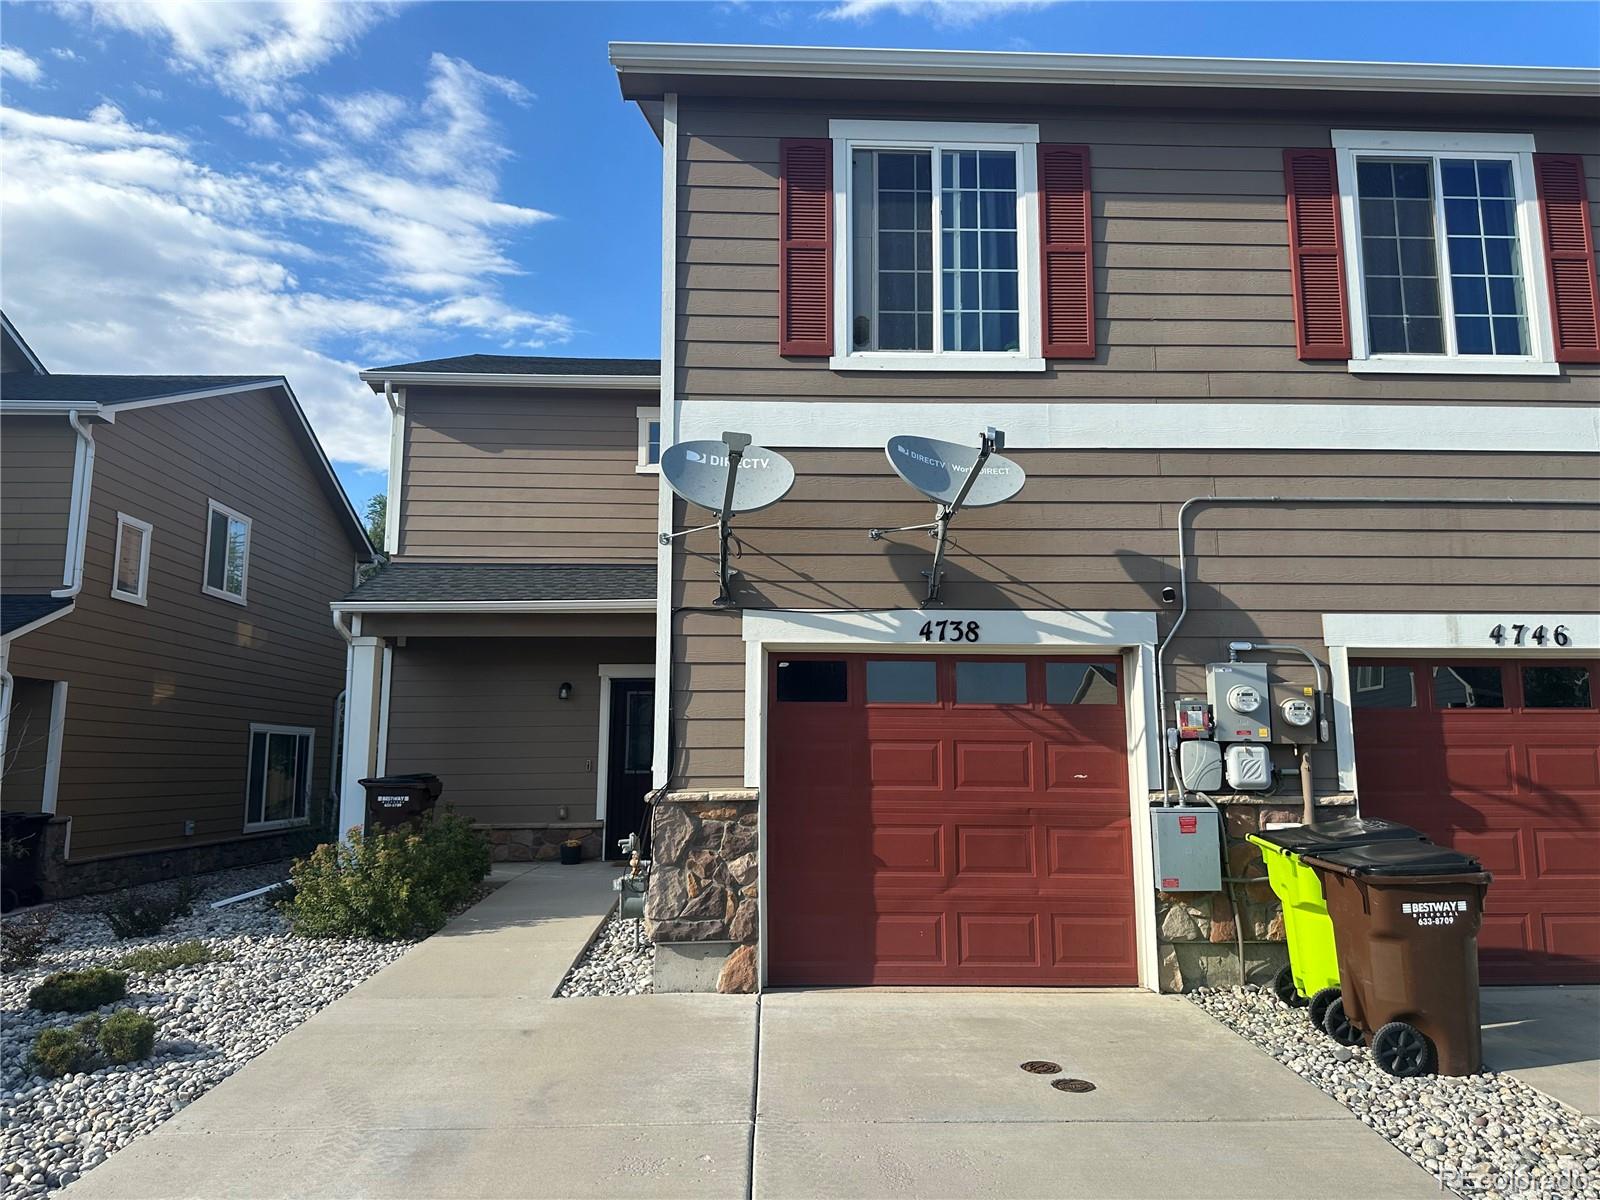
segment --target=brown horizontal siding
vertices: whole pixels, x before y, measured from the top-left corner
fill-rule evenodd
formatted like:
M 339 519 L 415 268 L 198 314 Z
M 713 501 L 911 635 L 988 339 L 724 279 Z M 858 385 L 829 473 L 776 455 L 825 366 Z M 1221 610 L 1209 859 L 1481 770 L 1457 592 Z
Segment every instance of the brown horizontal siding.
M 1330 112 L 1325 123 L 1241 113 L 1151 114 L 1016 108 L 969 109 L 684 98 L 680 105 L 677 280 L 679 398 L 686 400 L 758 396 L 769 399 L 1069 400 L 1402 401 L 1469 403 L 1591 404 L 1600 399 L 1600 367 L 1572 365 L 1559 378 L 1352 376 L 1342 363 L 1302 363 L 1295 356 L 1281 155 L 1285 148 L 1329 145 L 1332 128 L 1414 129 L 1414 115 Z M 779 357 L 776 334 L 778 142 L 782 137 L 826 137 L 829 117 L 1038 121 L 1042 140 L 1088 144 L 1094 166 L 1093 203 L 1098 358 L 1037 374 L 894 375 L 832 372 L 823 360 Z M 1593 189 L 1600 193 L 1600 136 L 1583 123 L 1528 125 L 1487 115 L 1473 121 L 1425 127 L 1534 132 L 1541 150 L 1584 154 Z
M 70 683 L 58 811 L 73 818 L 73 858 L 87 858 L 236 839 L 243 835 L 249 724 L 253 722 L 310 727 L 315 731 L 313 796 L 328 795 L 332 706 L 343 685 L 344 645 L 329 621 L 328 601 L 350 589 L 355 552 L 277 397 L 257 393 L 129 411 L 96 431 L 97 457 L 85 560 L 85 582 L 74 613 L 14 644 L 12 671 Z M 252 518 L 246 606 L 201 593 L 208 498 Z M 109 594 L 118 510 L 152 523 L 148 607 L 112 600 Z M 182 833 L 185 820 L 196 822 L 193 836 Z
M 489 559 L 515 561 L 609 562 L 653 559 L 655 551 L 657 476 L 637 471 L 637 409 L 658 403 L 654 392 L 574 392 L 566 395 L 414 389 L 407 394 L 404 486 L 401 505 L 401 558 L 430 560 Z
M 0 590 L 15 593 L 46 591 L 62 587 L 77 437 L 64 417 L 34 418 L 7 416 L 0 427 Z
M 1208 494 L 1600 499 L 1600 464 L 1593 455 L 1128 451 L 1082 454 L 1060 451 L 1015 451 L 1029 482 L 1011 503 L 959 514 L 946 567 L 945 604 L 951 608 L 1102 609 L 1156 612 L 1163 636 L 1175 612 L 1160 599 L 1161 588 L 1178 584 L 1175 544 L 1178 509 L 1187 498 Z M 1192 509 L 1190 613 L 1175 645 L 1178 687 L 1199 687 L 1198 665 L 1224 656 L 1230 639 L 1298 641 L 1325 659 L 1320 618 L 1324 612 L 1512 612 L 1529 614 L 1600 609 L 1600 509 L 1498 505 L 1352 506 L 1245 505 Z M 930 508 L 890 472 L 879 451 L 793 451 L 798 482 L 783 503 L 739 519 L 741 599 L 746 609 L 918 608 L 932 549 L 925 534 L 900 534 L 872 543 L 868 528 L 927 521 Z M 680 541 L 674 577 L 674 783 L 730 787 L 743 779 L 744 652 L 739 613 L 715 610 L 715 542 L 698 533 Z M 1317 771 L 1332 784 L 1332 748 L 1317 754 Z M 1298 668 L 1284 663 L 1282 676 L 1299 683 Z
M 414 638 L 394 651 L 391 682 L 388 771 L 433 771 L 444 781 L 443 800 L 474 819 L 490 824 L 592 820 L 595 813 L 599 719 L 599 664 L 641 664 L 653 662 L 653 642 L 647 638 L 498 638 Z M 562 702 L 556 695 L 562 682 L 573 684 L 572 698 Z

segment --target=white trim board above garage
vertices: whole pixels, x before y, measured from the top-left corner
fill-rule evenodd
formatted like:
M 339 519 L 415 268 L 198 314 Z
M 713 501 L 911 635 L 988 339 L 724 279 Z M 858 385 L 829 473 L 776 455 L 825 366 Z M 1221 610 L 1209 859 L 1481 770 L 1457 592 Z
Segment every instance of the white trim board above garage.
M 911 432 L 968 443 L 984 425 L 1003 429 L 1010 449 L 1284 449 L 1342 451 L 1451 451 L 1600 453 L 1600 407 L 1227 403 L 891 403 L 867 401 L 695 401 L 681 402 L 675 440 L 717 439 L 726 428 L 748 430 L 761 445 L 772 447 L 856 448 L 881 446 L 892 436 Z

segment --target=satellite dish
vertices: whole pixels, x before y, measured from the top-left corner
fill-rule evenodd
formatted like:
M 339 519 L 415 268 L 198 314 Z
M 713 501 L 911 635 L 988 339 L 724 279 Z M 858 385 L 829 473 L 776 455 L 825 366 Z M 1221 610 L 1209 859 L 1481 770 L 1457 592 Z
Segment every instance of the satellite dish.
M 730 444 L 719 440 L 700 440 L 677 443 L 663 451 L 660 458 L 661 473 L 675 493 L 690 503 L 722 514 L 729 498 L 728 483 Z M 746 444 L 742 449 L 727 514 L 753 512 L 766 508 L 783 498 L 793 486 L 795 474 L 792 464 L 774 450 Z
M 960 498 L 961 508 L 987 507 L 1003 503 L 1016 495 L 1025 484 L 1025 472 L 1020 465 L 996 453 L 990 453 L 984 458 L 977 478 L 962 498 L 962 489 L 983 452 L 982 448 L 914 435 L 897 435 L 888 440 L 886 452 L 890 465 L 903 480 L 939 504 L 952 505 Z

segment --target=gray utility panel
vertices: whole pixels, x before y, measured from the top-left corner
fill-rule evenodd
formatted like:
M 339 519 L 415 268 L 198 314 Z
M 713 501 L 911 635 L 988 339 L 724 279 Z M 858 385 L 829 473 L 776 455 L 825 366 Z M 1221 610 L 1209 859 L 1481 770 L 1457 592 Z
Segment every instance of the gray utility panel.
M 1151 811 L 1156 886 L 1162 891 L 1218 891 L 1222 885 L 1219 813 L 1209 806 L 1154 807 Z
M 1219 742 L 1270 742 L 1272 738 L 1271 690 L 1267 664 L 1262 663 L 1230 662 L 1209 664 L 1207 668 L 1207 698 L 1212 708 L 1215 740 Z

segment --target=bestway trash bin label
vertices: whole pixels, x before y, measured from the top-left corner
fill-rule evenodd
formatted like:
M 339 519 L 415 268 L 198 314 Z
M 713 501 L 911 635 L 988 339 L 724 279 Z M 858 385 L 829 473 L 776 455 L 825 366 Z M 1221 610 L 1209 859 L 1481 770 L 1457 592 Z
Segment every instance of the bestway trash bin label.
M 1466 900 L 1444 901 L 1402 902 L 1402 912 L 1414 916 L 1420 926 L 1450 925 L 1455 922 L 1457 914 L 1465 914 L 1469 908 Z

